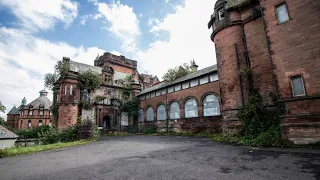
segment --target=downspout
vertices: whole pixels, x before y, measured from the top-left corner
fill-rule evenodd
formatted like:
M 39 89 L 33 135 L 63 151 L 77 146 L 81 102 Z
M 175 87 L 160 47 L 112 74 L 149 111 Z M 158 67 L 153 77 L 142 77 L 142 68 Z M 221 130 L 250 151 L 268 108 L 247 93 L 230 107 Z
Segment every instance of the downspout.
M 244 105 L 244 100 L 243 89 L 242 85 L 242 83 L 243 85 L 241 76 L 240 71 L 240 64 L 239 60 L 238 49 L 237 44 L 234 44 L 236 56 L 238 69 L 239 77 L 240 87 L 241 95 L 242 105 Z
M 279 89 L 276 77 L 275 76 L 273 65 L 273 62 L 271 53 L 271 49 L 268 38 L 267 31 L 266 20 L 265 22 L 264 14 L 261 3 L 261 0 L 257 1 L 259 2 L 260 10 L 263 21 L 265 37 L 266 39 L 268 51 L 270 63 L 272 70 L 272 79 L 273 77 L 276 93 L 276 103 L 278 103 L 279 97 L 279 92 L 278 88 Z

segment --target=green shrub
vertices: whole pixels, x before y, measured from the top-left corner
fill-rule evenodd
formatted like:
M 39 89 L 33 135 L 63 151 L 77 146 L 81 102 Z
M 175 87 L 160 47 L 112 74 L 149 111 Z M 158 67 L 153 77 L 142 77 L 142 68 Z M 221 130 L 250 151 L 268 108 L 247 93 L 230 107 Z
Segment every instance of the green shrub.
M 14 132 L 22 138 L 39 138 L 38 133 L 40 133 L 41 134 L 46 132 L 50 130 L 51 127 L 49 126 L 41 126 L 37 127 L 29 129 L 23 130 L 18 130 Z
M 100 139 L 101 135 L 101 132 L 98 128 L 98 126 L 93 126 L 92 129 L 92 139 L 96 140 Z
M 51 129 L 45 132 L 41 133 L 39 133 L 39 139 L 41 143 L 46 145 L 47 144 L 52 144 L 56 143 L 60 141 L 59 135 L 59 131 L 55 129 L 51 128 Z
M 138 133 L 139 132 L 139 128 L 136 126 L 129 126 L 125 128 L 124 131 L 130 133 Z
M 142 133 L 145 134 L 152 134 L 156 133 L 156 127 L 152 125 L 148 126 L 147 126 L 143 129 Z
M 78 135 L 77 131 L 75 127 L 68 127 L 64 129 L 62 129 L 59 133 L 59 138 L 61 142 L 68 142 L 75 141 L 80 139 Z

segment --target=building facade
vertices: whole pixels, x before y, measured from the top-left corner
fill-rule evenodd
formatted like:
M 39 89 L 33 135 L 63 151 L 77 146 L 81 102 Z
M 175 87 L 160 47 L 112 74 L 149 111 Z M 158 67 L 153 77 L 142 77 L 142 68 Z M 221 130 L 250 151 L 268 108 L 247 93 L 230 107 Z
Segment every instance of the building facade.
M 320 95 L 320 45 L 320 24 L 318 23 L 320 16 L 320 2 L 316 0 L 306 1 L 284 0 L 218 0 L 215 5 L 213 14 L 208 25 L 213 31 L 210 39 L 215 43 L 220 89 L 222 101 L 222 110 L 223 123 L 226 124 L 227 129 L 233 128 L 233 123 L 237 121 L 236 113 L 238 107 L 247 101 L 247 89 L 243 82 L 243 77 L 239 76 L 241 68 L 250 68 L 253 75 L 254 88 L 256 88 L 262 96 L 264 105 L 266 106 L 279 108 L 281 112 L 281 127 L 282 137 L 298 143 L 306 143 L 320 141 Z
M 24 97 L 21 104 L 18 108 L 14 106 L 9 112 L 7 115 L 7 125 L 10 127 L 18 130 L 32 128 L 41 126 L 46 125 L 50 126 L 53 125 L 52 116 L 50 112 L 50 108 L 52 104 L 51 100 L 47 97 L 48 93 L 47 91 L 43 90 L 39 91 L 40 95 L 39 97 L 28 104 L 25 98 Z
M 133 124 L 133 120 L 126 112 L 122 112 L 120 107 L 123 102 L 122 92 L 123 86 L 122 86 L 128 76 L 134 77 L 131 83 L 133 89 L 132 94 L 138 94 L 141 90 L 140 84 L 144 84 L 150 86 L 157 83 L 156 77 L 148 78 L 150 75 L 141 76 L 137 70 L 137 61 L 128 59 L 123 56 L 119 56 L 106 52 L 102 56 L 98 56 L 94 61 L 94 66 L 80 63 L 73 61 L 65 57 L 64 59 L 68 64 L 69 69 L 68 76 L 61 81 L 61 83 L 57 84 L 54 90 L 54 99 L 59 105 L 58 128 L 64 128 L 76 124 L 80 117 L 82 120 L 87 119 L 91 121 L 100 128 L 107 129 L 116 129 Z M 102 79 L 102 83 L 99 88 L 94 90 L 86 89 L 83 93 L 83 97 L 80 97 L 80 90 L 78 86 L 78 74 L 89 70 L 93 71 L 100 75 Z M 85 108 L 80 106 L 81 101 L 85 101 L 91 104 L 91 107 Z M 97 96 L 102 97 L 103 100 L 96 100 Z

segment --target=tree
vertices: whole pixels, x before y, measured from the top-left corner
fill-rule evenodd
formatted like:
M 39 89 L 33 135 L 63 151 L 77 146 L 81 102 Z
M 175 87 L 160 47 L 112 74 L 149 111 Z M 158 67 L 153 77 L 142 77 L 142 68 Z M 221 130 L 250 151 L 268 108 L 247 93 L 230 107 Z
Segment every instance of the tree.
M 54 85 L 60 80 L 65 78 L 67 76 L 69 69 L 69 63 L 67 61 L 63 60 L 62 61 L 58 61 L 56 65 L 54 67 L 54 72 L 52 73 L 47 73 L 44 78 L 44 83 L 45 87 L 50 88 L 48 89 L 53 89 Z
M 172 68 L 168 69 L 168 70 L 163 77 L 164 81 L 172 82 L 173 81 L 177 79 L 193 72 L 195 72 L 195 68 L 194 70 L 193 65 L 195 65 L 195 62 L 193 61 L 191 61 L 189 66 L 187 63 L 183 63 L 183 64 L 174 68 Z
M 6 108 L 2 103 L 0 100 L 0 112 L 6 113 L 5 112 Z
M 136 117 L 138 116 L 138 113 L 140 101 L 138 98 L 134 96 L 133 92 L 133 88 L 132 83 L 134 81 L 134 77 L 132 75 L 128 75 L 124 80 L 125 80 L 123 84 L 122 85 L 122 93 L 123 103 L 121 107 L 121 110 L 128 113 L 129 116 Z

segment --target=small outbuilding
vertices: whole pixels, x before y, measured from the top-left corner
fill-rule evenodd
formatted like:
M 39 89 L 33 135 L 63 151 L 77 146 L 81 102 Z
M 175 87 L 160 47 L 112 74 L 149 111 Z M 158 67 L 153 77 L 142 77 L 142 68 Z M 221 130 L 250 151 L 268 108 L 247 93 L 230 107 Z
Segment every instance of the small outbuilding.
M 0 149 L 8 148 L 14 146 L 14 145 L 16 141 L 19 136 L 14 133 L 10 131 L 4 127 L 0 125 Z

